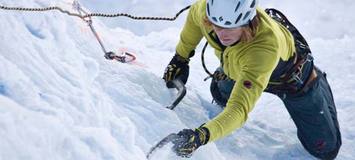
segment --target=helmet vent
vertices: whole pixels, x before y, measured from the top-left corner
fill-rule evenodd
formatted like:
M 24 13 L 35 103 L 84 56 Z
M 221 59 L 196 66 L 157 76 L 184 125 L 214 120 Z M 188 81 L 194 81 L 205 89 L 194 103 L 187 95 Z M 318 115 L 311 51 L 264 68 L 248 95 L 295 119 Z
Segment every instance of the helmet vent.
M 213 5 L 214 1 L 215 0 L 211 0 L 211 5 Z
M 242 13 L 240 14 L 239 15 L 237 19 L 236 18 L 235 24 L 237 24 L 241 18 L 242 17 Z
M 222 22 L 224 20 L 222 16 L 220 18 L 219 16 L 219 21 Z
M 230 21 L 226 21 L 224 25 L 231 25 L 232 23 Z
M 253 0 L 252 5 L 251 3 L 250 8 L 254 8 L 256 3 L 256 0 Z
M 216 22 L 218 22 L 216 17 L 212 17 L 212 20 Z
M 209 3 L 207 3 L 207 14 L 210 15 Z
M 240 6 L 241 2 L 239 2 L 236 7 L 234 12 L 238 12 L 237 11 Z
M 248 11 L 243 18 L 243 20 L 244 20 L 249 16 L 251 11 Z

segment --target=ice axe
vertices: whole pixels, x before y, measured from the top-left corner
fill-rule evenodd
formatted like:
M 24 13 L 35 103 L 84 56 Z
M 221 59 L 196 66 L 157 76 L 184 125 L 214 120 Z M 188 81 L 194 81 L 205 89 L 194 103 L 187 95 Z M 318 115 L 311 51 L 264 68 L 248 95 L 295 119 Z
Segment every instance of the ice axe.
M 177 97 L 170 105 L 165 108 L 167 108 L 173 110 L 180 102 L 184 97 L 186 94 L 186 88 L 183 82 L 178 78 L 177 78 L 173 80 L 168 82 L 169 84 L 170 82 L 172 87 L 177 89 L 178 90 Z
M 178 78 L 168 82 L 170 87 L 168 88 L 175 88 L 178 90 L 177 97 L 170 105 L 165 108 L 167 108 L 173 110 L 180 102 L 184 97 L 186 94 L 186 88 L 183 82 Z M 155 151 L 159 148 L 161 148 L 165 146 L 165 145 L 169 143 L 177 140 L 180 138 L 177 134 L 173 133 L 171 133 L 160 141 L 150 149 L 151 150 L 147 153 L 146 158 L 149 160 L 150 157 L 153 153 Z
M 170 134 L 160 141 L 150 149 L 150 150 L 146 156 L 147 159 L 149 160 L 150 157 L 153 153 L 155 151 L 159 148 L 161 148 L 165 146 L 167 144 L 174 141 L 178 140 L 180 138 L 177 134 L 173 133 Z

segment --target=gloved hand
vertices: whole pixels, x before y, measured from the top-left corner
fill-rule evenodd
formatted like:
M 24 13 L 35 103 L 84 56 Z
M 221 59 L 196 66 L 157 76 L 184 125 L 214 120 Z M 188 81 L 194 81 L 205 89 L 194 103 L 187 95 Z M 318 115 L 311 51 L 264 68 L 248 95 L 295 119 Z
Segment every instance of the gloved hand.
M 188 65 L 189 59 L 179 56 L 181 55 L 176 54 L 172 59 L 169 64 L 166 68 L 164 73 L 163 78 L 164 79 L 166 83 L 168 88 L 173 88 L 172 84 L 169 82 L 171 81 L 177 78 L 178 78 L 185 84 L 186 84 L 189 74 L 189 67 Z
M 223 108 L 225 107 L 227 102 L 229 98 L 235 83 L 235 81 L 231 79 L 226 75 L 221 67 L 218 67 L 214 73 L 213 76 L 213 78 L 210 85 L 210 91 L 213 98 L 214 103 L 215 102 Z
M 199 127 L 201 128 L 196 128 L 195 130 L 189 129 L 185 129 L 181 131 L 177 134 L 180 137 L 173 141 L 171 142 L 175 145 L 172 148 L 176 155 L 187 158 L 191 157 L 193 152 L 201 146 L 207 143 L 209 139 L 209 133 L 208 129 L 204 127 Z
M 218 67 L 215 72 L 214 72 L 212 76 L 214 80 L 219 81 L 220 80 L 224 80 L 228 79 L 228 76 L 226 75 L 221 67 Z

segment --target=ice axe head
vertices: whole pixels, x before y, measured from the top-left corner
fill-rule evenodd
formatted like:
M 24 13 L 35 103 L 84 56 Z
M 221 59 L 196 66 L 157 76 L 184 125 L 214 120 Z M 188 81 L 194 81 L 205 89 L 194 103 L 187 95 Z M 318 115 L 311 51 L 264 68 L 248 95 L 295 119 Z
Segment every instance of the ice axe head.
M 173 103 L 166 107 L 167 108 L 173 110 L 180 102 L 184 97 L 186 94 L 186 88 L 183 82 L 179 79 L 175 79 L 171 81 L 170 81 L 172 86 L 178 90 L 177 98 L 175 99 Z

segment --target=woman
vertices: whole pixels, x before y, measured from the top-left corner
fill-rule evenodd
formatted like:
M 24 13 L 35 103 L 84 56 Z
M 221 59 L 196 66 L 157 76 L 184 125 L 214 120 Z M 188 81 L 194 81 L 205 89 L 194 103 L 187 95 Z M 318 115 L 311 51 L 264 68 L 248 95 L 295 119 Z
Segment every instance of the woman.
M 200 0 L 191 6 L 186 23 L 181 33 L 180 40 L 176 49 L 176 53 L 165 70 L 164 78 L 169 88 L 171 80 L 178 78 L 186 83 L 189 71 L 188 60 L 194 55 L 194 50 L 202 38 L 206 38 L 209 44 L 215 49 L 215 53 L 221 63 L 220 67 L 214 74 L 211 86 L 212 95 L 217 103 L 225 107 L 222 113 L 195 130 L 185 129 L 179 132 L 180 139 L 174 142 L 174 150 L 179 156 L 188 157 L 200 146 L 223 137 L 242 126 L 247 119 L 248 113 L 252 110 L 263 91 L 273 93 L 281 98 L 296 125 L 298 138 L 306 150 L 315 157 L 322 159 L 333 159 L 337 156 L 341 143 L 341 139 L 335 106 L 330 87 L 326 79 L 325 74 L 313 65 L 313 60 L 306 42 L 296 29 L 291 25 L 283 15 L 275 10 L 268 10 L 268 14 L 257 6 L 257 0 Z

